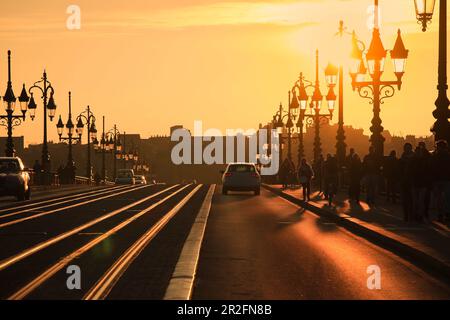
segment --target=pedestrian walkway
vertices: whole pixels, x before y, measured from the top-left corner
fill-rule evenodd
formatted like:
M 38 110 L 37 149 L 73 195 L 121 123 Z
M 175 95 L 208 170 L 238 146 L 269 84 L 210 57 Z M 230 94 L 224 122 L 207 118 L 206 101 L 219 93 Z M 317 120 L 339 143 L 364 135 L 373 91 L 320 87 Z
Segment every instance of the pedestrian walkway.
M 359 203 L 349 201 L 348 198 L 344 192 L 339 192 L 331 207 L 321 194 L 316 191 L 312 193 L 310 202 L 303 204 L 298 199 L 302 199 L 301 188 L 295 189 L 287 189 L 283 190 L 281 185 L 269 185 L 268 188 L 275 192 L 285 196 L 288 200 L 295 201 L 310 210 L 317 213 L 323 213 L 331 217 L 335 217 L 348 226 L 359 228 L 369 232 L 374 235 L 397 244 L 403 246 L 407 249 L 412 249 L 417 255 L 424 255 L 425 259 L 431 260 L 450 269 L 450 230 L 443 224 L 434 221 L 428 224 L 412 223 L 407 223 L 403 221 L 402 210 L 401 206 L 390 203 L 386 203 L 384 197 L 380 197 L 376 205 L 371 207 L 363 201 Z M 432 213 L 432 218 L 436 219 L 436 213 Z

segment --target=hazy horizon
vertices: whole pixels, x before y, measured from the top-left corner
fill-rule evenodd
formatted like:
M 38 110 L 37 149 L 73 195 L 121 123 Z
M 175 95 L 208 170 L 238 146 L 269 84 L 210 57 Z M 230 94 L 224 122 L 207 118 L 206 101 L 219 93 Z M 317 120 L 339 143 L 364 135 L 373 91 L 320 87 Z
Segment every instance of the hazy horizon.
M 373 0 L 238 1 L 177 0 L 167 1 L 91 1 L 81 0 L 76 3 L 81 9 L 81 30 L 66 29 L 67 7 L 72 3 L 65 1 L 48 1 L 44 3 L 31 0 L 26 3 L 13 2 L 5 3 L 0 25 L 0 87 L 2 94 L 6 88 L 7 49 L 12 49 L 12 77 L 14 92 L 18 97 L 23 81 L 29 86 L 40 78 L 44 67 L 55 88 L 55 99 L 58 106 L 56 120 L 49 123 L 49 140 L 57 141 L 56 122 L 59 114 L 67 121 L 68 90 L 72 91 L 73 114 L 77 114 L 90 105 L 97 118 L 106 115 L 107 131 L 116 123 L 120 131 L 140 133 L 143 137 L 159 134 L 167 134 L 170 126 L 180 123 L 190 130 L 195 120 L 203 120 L 205 128 L 257 128 L 258 124 L 270 121 L 280 102 L 287 106 L 287 93 L 302 70 L 309 79 L 314 78 L 314 52 L 317 47 L 320 51 L 320 69 L 322 73 L 328 61 L 333 61 L 338 51 L 335 37 L 339 20 L 343 19 L 350 32 L 353 28 L 366 43 L 370 40 L 367 7 L 373 4 Z M 438 7 L 428 32 L 424 33 L 416 22 L 413 0 L 380 1 L 382 16 L 381 33 L 385 48 L 392 49 L 397 29 L 401 27 L 405 44 L 410 51 L 402 90 L 382 106 L 383 127 L 396 135 L 429 135 L 437 90 Z M 345 124 L 363 128 L 368 135 L 372 114 L 371 105 L 352 91 L 347 71 L 345 81 Z M 14 129 L 14 136 L 24 135 L 27 143 L 39 143 L 42 139 L 42 102 L 38 101 L 37 117 L 33 123 L 28 119 L 25 124 Z M 395 79 L 389 58 L 383 79 Z M 320 79 L 325 91 L 325 80 L 322 74 Z M 101 131 L 101 121 L 97 121 L 97 129 Z

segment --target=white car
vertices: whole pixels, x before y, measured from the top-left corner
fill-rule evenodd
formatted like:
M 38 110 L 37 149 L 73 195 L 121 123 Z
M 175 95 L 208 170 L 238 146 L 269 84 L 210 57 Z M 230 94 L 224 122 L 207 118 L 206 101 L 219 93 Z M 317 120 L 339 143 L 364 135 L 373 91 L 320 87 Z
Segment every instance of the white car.
M 30 180 L 30 176 L 27 170 L 24 166 L 21 159 L 17 157 L 0 157 L 0 196 L 15 196 L 19 201 L 30 200 L 31 195 Z
M 131 169 L 119 169 L 118 172 L 117 177 L 115 181 L 115 184 L 120 185 L 127 184 L 134 185 L 136 182 L 134 176 L 135 178 L 134 171 Z
M 226 170 L 221 172 L 223 173 L 222 180 L 223 185 L 222 192 L 224 195 L 228 194 L 228 191 L 253 191 L 255 195 L 260 195 L 261 179 L 260 175 L 254 163 L 232 163 L 228 165 Z
M 142 184 L 146 185 L 147 183 L 145 176 L 141 175 L 136 175 L 135 177 L 134 175 L 135 181 L 135 183 L 138 184 Z

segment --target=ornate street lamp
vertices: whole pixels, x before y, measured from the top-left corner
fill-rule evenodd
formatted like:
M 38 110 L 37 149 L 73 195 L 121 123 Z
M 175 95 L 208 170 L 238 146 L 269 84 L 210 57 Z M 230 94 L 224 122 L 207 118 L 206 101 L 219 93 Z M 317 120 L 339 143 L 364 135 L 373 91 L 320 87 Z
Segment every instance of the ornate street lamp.
M 126 169 L 128 161 L 133 163 L 138 161 L 139 160 L 139 156 L 137 152 L 134 148 L 134 146 L 128 151 L 126 151 L 127 146 L 126 143 L 126 133 L 125 131 L 121 137 L 119 132 L 117 132 L 117 139 L 116 156 L 117 160 L 122 160 L 123 162 L 123 168 Z M 123 141 L 122 145 L 120 141 L 121 140 Z
M 447 95 L 447 91 L 448 87 L 447 82 L 447 0 L 441 0 L 439 9 L 440 13 L 439 22 L 439 53 L 438 76 L 438 97 L 435 103 L 436 108 L 433 112 L 433 115 L 436 120 L 431 130 L 434 133 L 436 141 L 445 140 L 450 144 L 450 124 L 448 119 L 450 118 L 450 112 L 449 108 L 450 102 Z M 435 5 L 435 0 L 414 0 L 417 20 L 422 26 L 422 31 L 427 31 L 427 26 L 431 21 L 433 16 Z
M 341 63 L 338 68 L 330 64 L 326 71 L 330 75 L 326 76 L 327 82 L 329 86 L 334 86 L 338 85 L 338 127 L 336 137 L 336 155 L 338 163 L 340 170 L 343 166 L 345 161 L 346 154 L 346 150 L 347 146 L 345 140 L 346 139 L 344 125 L 344 86 L 343 82 L 344 76 L 344 69 L 342 63 Z M 344 22 L 341 20 L 339 23 L 339 27 L 337 35 L 341 38 L 348 33 L 344 27 Z M 356 54 L 358 55 L 359 59 L 362 59 L 362 54 L 358 51 Z
M 299 162 L 304 157 L 303 134 L 303 129 L 305 122 L 305 118 L 308 126 L 314 126 L 315 130 L 314 147 L 314 161 L 316 164 L 322 152 L 320 134 L 320 126 L 322 121 L 324 120 L 328 121 L 332 119 L 336 101 L 336 97 L 334 90 L 337 80 L 337 69 L 330 64 L 325 70 L 325 76 L 327 80 L 328 92 L 325 97 L 327 104 L 328 113 L 321 113 L 322 108 L 322 104 L 324 97 L 321 92 L 320 88 L 319 73 L 319 52 L 317 49 L 316 54 L 316 79 L 314 84 L 303 77 L 303 73 L 300 74 L 300 77 L 292 89 L 293 97 L 292 105 L 296 106 L 298 104 L 294 101 L 297 100 L 300 107 L 300 113 L 297 124 L 297 129 L 299 133 L 299 145 L 298 156 Z M 309 89 L 313 89 L 312 94 L 308 95 L 307 90 Z M 310 113 L 307 112 L 308 105 L 310 108 Z
M 102 119 L 102 133 L 101 140 L 99 146 L 95 146 L 94 149 L 98 151 L 102 154 L 102 178 L 105 183 L 106 179 L 106 153 L 108 150 L 108 145 L 106 136 L 105 131 L 105 116 L 103 116 Z
M 393 96 L 395 92 L 394 85 L 401 91 L 402 82 L 402 78 L 405 72 L 406 60 L 408 56 L 408 50 L 406 50 L 399 29 L 394 49 L 390 52 L 394 67 L 394 71 L 397 79 L 393 81 L 385 81 L 381 80 L 384 70 L 387 53 L 380 37 L 378 10 L 378 0 L 375 0 L 375 22 L 370 45 L 367 52 L 363 43 L 357 39 L 355 33 L 353 33 L 353 48 L 352 52 L 353 66 L 351 73 L 353 89 L 358 91 L 360 97 L 368 99 L 373 106 L 373 114 L 372 125 L 370 129 L 372 133 L 370 140 L 371 144 L 375 151 L 376 156 L 381 160 L 384 154 L 384 143 L 385 139 L 382 135 L 383 130 L 382 123 L 380 116 L 381 106 L 384 102 L 384 100 Z M 367 70 L 371 78 L 371 81 L 365 81 L 365 77 Z
M 282 154 L 283 138 L 282 136 L 283 132 L 283 128 L 286 127 L 288 134 L 288 151 L 287 156 L 289 160 L 292 160 L 291 146 L 291 142 L 293 130 L 294 126 L 293 119 L 295 120 L 295 116 L 291 107 L 290 100 L 290 91 L 289 94 L 288 103 L 289 107 L 287 112 L 283 110 L 282 104 L 279 105 L 279 109 L 272 119 L 274 119 L 273 124 L 280 136 L 280 163 L 282 160 Z M 286 124 L 283 122 L 286 121 Z
M 50 121 L 52 121 L 55 115 L 56 109 L 57 108 L 54 99 L 54 90 L 51 84 L 48 80 L 46 71 L 44 70 L 42 79 L 36 82 L 29 88 L 29 92 L 31 96 L 30 101 L 28 105 L 28 109 L 30 110 L 32 119 L 34 118 L 34 111 L 37 106 L 34 99 L 33 94 L 33 90 L 38 90 L 42 94 L 44 118 L 44 130 L 43 137 L 42 158 L 42 162 L 41 166 L 44 173 L 47 174 L 51 171 L 50 162 L 50 155 L 48 151 L 47 132 L 47 111 Z M 44 183 L 48 183 L 51 181 L 47 178 Z
M 122 146 L 120 142 L 120 131 L 118 130 L 116 124 L 112 129 L 107 132 L 103 132 L 101 140 L 99 144 L 95 139 L 94 144 L 94 149 L 102 153 L 103 157 L 103 171 L 106 175 L 105 162 L 105 154 L 110 152 L 113 156 L 113 180 L 115 180 L 117 176 L 117 160 L 122 160 Z
M 27 94 L 24 83 L 21 94 L 18 99 L 20 104 L 21 115 L 14 115 L 16 99 L 12 88 L 11 71 L 11 52 L 12 51 L 8 50 L 8 77 L 7 88 L 3 99 L 6 115 L 0 115 L 0 125 L 7 128 L 7 136 L 5 154 L 8 157 L 15 157 L 15 151 L 12 134 L 13 134 L 13 128 L 20 125 L 25 119 L 26 114 L 27 110 L 27 102 L 29 101 L 29 97 Z
M 110 136 L 109 145 L 109 149 L 113 156 L 113 161 L 114 167 L 113 166 L 114 177 L 113 175 L 114 180 L 116 179 L 117 175 L 117 160 L 118 156 L 117 155 L 121 153 L 120 134 L 119 130 L 118 130 L 116 125 L 114 125 L 114 127 L 106 134 Z
M 72 147 L 74 140 L 80 142 L 82 137 L 83 127 L 82 123 L 78 123 L 76 130 L 72 119 L 71 94 L 69 91 L 69 110 L 67 124 L 66 122 L 65 126 L 60 115 L 59 120 L 56 126 L 59 137 L 59 142 L 67 141 L 69 149 L 67 166 L 66 167 L 71 174 L 68 178 L 68 183 L 74 183 L 75 173 L 75 167 L 73 158 Z M 67 136 L 63 138 L 64 128 L 65 127 L 67 132 Z M 75 132 L 78 136 L 74 136 Z
M 96 141 L 97 137 L 97 130 L 95 124 L 96 119 L 89 106 L 87 106 L 86 110 L 80 113 L 77 117 L 77 133 L 81 136 L 84 130 L 84 126 L 85 124 L 88 132 L 87 137 L 87 158 L 86 177 L 92 180 L 92 176 L 91 153 L 91 142 Z
M 414 0 L 415 7 L 416 13 L 416 17 L 418 21 L 418 23 L 422 25 L 422 30 L 424 33 L 427 29 L 428 24 L 431 23 L 432 18 L 433 16 L 435 5 L 436 0 Z M 445 9 L 440 11 L 446 13 Z M 446 2 L 445 0 L 443 1 L 440 2 Z

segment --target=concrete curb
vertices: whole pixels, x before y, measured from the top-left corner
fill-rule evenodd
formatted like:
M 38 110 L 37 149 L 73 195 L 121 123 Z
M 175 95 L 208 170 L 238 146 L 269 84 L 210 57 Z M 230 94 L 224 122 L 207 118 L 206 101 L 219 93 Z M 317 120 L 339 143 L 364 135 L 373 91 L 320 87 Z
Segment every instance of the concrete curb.
M 211 185 L 199 211 L 194 223 L 184 244 L 180 256 L 165 293 L 163 300 L 190 300 L 191 298 L 201 247 L 211 206 L 212 198 L 214 194 L 215 185 Z
M 447 283 L 450 283 L 450 265 L 446 262 L 439 259 L 419 249 L 388 236 L 375 231 L 347 218 L 337 215 L 333 212 L 302 201 L 294 196 L 287 194 L 276 188 L 263 184 L 263 187 L 283 198 L 312 212 L 328 219 L 343 227 L 353 233 L 364 238 L 369 241 L 385 249 L 394 253 L 424 270 Z

